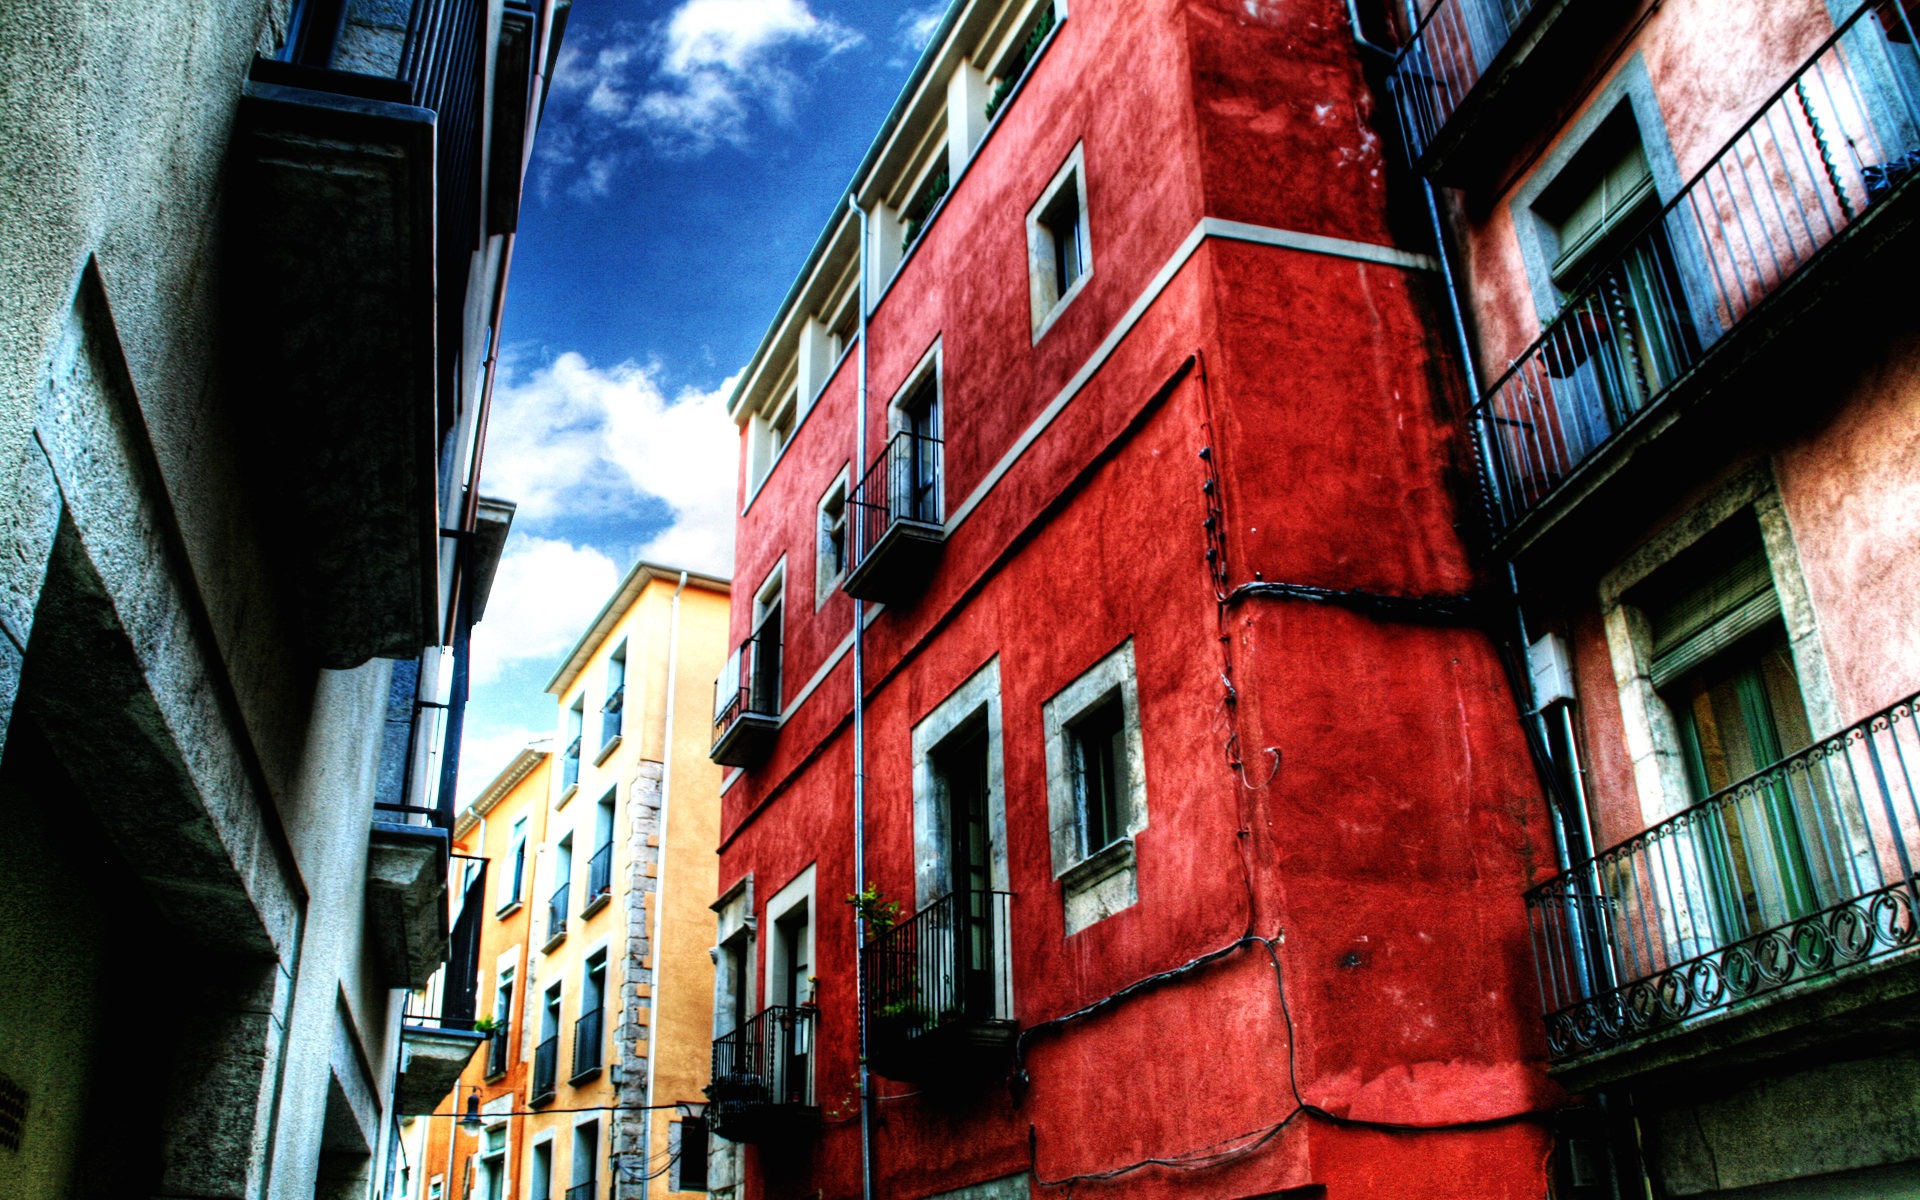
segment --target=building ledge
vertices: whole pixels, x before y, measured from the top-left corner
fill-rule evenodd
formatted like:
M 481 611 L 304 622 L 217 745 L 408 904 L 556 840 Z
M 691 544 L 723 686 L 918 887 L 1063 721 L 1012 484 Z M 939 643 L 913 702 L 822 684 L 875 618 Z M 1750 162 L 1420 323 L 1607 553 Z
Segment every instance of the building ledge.
M 1582 1092 L 1628 1081 L 1641 1090 L 1667 1079 L 1797 1057 L 1835 1060 L 1848 1048 L 1920 1044 L 1920 946 L 1901 954 L 1860 965 L 1838 975 L 1808 981 L 1741 1002 L 1735 1006 L 1550 1068 L 1549 1074 L 1569 1091 Z
M 777 736 L 780 724 L 778 716 L 749 712 L 738 716 L 714 743 L 710 753 L 711 760 L 720 765 L 746 768 L 758 764 L 770 750 Z
M 405 1114 L 422 1114 L 430 1112 L 450 1093 L 474 1054 L 486 1042 L 486 1035 L 472 1030 L 458 1030 L 426 1025 L 406 1024 L 402 1027 L 401 1073 L 396 1092 L 396 1111 Z
M 892 522 L 870 551 L 848 573 L 842 586 L 848 594 L 860 599 L 891 605 L 901 604 L 917 596 L 926 584 L 938 562 L 945 540 L 944 526 L 934 523 L 897 519 Z
M 450 838 L 446 830 L 430 826 L 375 823 L 370 832 L 366 889 L 367 928 L 382 982 L 391 987 L 415 990 L 425 987 L 448 953 L 448 873 Z
M 235 246 L 231 309 L 241 326 L 237 375 L 257 385 L 238 388 L 238 421 L 263 511 L 274 513 L 274 565 L 296 603 L 307 643 L 324 666 L 349 669 L 375 657 L 411 657 L 437 638 L 439 546 L 436 380 L 435 116 L 407 102 L 408 89 L 399 81 L 259 60 L 242 92 L 233 148 L 237 195 L 229 210 Z

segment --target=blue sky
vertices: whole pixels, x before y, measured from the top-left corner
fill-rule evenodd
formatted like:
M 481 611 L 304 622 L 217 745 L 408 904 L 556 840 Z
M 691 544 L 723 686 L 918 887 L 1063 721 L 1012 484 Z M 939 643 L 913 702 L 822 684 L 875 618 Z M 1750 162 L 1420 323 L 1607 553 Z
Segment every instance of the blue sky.
M 543 690 L 555 667 L 637 557 L 726 574 L 731 570 L 735 437 L 723 400 L 798 272 L 946 5 L 934 0 L 575 0 L 525 199 L 504 327 L 504 350 L 483 474 L 483 489 L 521 505 L 485 618 L 474 637 L 474 682 L 462 768 L 462 799 L 477 793 L 529 738 L 552 731 L 556 709 Z

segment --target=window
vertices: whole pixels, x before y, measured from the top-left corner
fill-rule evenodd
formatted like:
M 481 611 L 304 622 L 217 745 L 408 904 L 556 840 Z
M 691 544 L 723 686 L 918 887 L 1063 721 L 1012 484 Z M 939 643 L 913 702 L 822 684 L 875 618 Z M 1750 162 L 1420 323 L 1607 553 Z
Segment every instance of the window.
M 570 883 L 572 864 L 572 834 L 567 834 L 556 846 L 554 861 L 554 888 L 550 895 L 548 918 L 548 939 L 550 943 L 566 934 L 570 907 Z
M 1061 883 L 1069 935 L 1138 902 L 1134 838 L 1148 823 L 1133 643 L 1130 639 L 1042 706 L 1048 775 L 1048 798 L 1054 875 Z
M 904 230 L 901 251 L 909 250 L 916 243 L 931 217 L 950 190 L 951 171 L 943 155 L 932 169 L 902 213 Z
M 774 715 L 781 711 L 782 694 L 781 665 L 783 621 L 784 564 L 772 572 L 755 597 L 754 610 L 749 712 Z
M 551 1200 L 552 1176 L 552 1140 L 544 1140 L 533 1144 L 529 1177 L 528 1200 Z
M 535 1104 L 552 1100 L 556 1090 L 562 998 L 562 984 L 556 981 L 544 994 L 541 1015 L 541 1040 L 536 1046 L 530 1091 L 530 1101 Z
M 428 1194 L 429 1200 L 443 1200 L 444 1190 L 444 1176 L 435 1175 L 430 1180 Z
M 1693 334 L 1673 249 L 1658 216 L 1660 200 L 1640 130 L 1629 108 L 1605 120 L 1532 204 L 1533 214 L 1551 230 L 1552 258 L 1547 271 L 1561 307 L 1543 354 L 1569 462 L 1582 459 L 1674 379 L 1691 356 Z
M 848 564 L 848 514 L 847 507 L 848 475 L 844 470 L 820 501 L 817 516 L 818 542 L 816 569 L 816 609 L 822 606 L 846 572 Z
M 503 1124 L 485 1130 L 482 1135 L 483 1148 L 479 1163 L 480 1182 L 476 1194 L 483 1200 L 505 1200 L 506 1172 L 506 1130 Z
M 1033 337 L 1037 340 L 1078 293 L 1093 269 L 1087 213 L 1083 149 L 1078 145 L 1027 216 Z
M 498 909 L 503 913 L 518 906 L 521 902 L 527 852 L 527 818 L 523 816 L 513 821 L 509 842 L 510 847 L 508 857 L 509 869 L 502 879 L 502 895 Z
M 813 998 L 814 929 L 811 921 L 815 873 L 811 865 L 768 901 L 766 919 L 773 932 L 766 956 L 766 1004 L 769 1009 L 793 1009 Z M 814 1033 L 813 1022 L 800 1014 L 788 1013 L 785 1018 L 762 1021 L 763 1049 L 771 1074 L 768 1083 L 774 1104 L 812 1104 L 811 1042 Z
M 584 911 L 591 911 L 611 895 L 612 887 L 614 836 L 614 823 L 617 795 L 617 789 L 610 788 L 595 808 L 595 849 L 589 863 L 588 889 Z
M 669 1152 L 671 1160 L 669 1191 L 703 1192 L 707 1190 L 707 1165 L 709 1146 L 706 1121 L 704 1117 L 689 1116 L 671 1124 L 669 1131 Z
M 493 1028 L 488 1035 L 486 1078 L 496 1078 L 507 1071 L 510 1059 L 512 1004 L 515 976 L 513 966 L 502 968 L 496 989 L 492 1013 Z
M 604 1022 L 607 964 L 606 951 L 600 951 L 587 960 L 582 979 L 581 1010 L 575 1025 L 575 1039 L 571 1079 L 575 1082 L 598 1071 L 603 1063 Z
M 566 1200 L 597 1200 L 597 1163 L 599 1151 L 597 1121 L 587 1121 L 575 1127 L 572 1161 L 572 1184 L 567 1191 Z
M 578 786 L 583 737 L 585 696 L 576 697 L 568 711 L 566 729 L 568 739 L 563 762 L 561 802 L 565 801 Z
M 607 694 L 601 710 L 601 722 L 602 756 L 620 740 L 623 729 L 624 694 L 627 663 L 627 644 L 623 642 L 609 658 L 607 672 Z
M 1080 856 L 1084 859 L 1108 847 L 1125 835 L 1121 803 L 1127 784 L 1124 706 L 1117 687 L 1068 725 L 1066 733 L 1078 819 Z
M 940 358 L 936 347 L 891 407 L 891 423 L 896 433 L 887 450 L 887 522 L 907 520 L 931 524 L 941 523 L 943 495 L 940 472 L 942 427 L 940 373 Z

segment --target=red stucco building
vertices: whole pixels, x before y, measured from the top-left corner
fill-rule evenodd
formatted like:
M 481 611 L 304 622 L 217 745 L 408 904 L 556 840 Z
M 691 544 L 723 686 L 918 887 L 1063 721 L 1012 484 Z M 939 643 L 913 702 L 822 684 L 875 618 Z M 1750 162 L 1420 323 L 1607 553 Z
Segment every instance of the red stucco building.
M 1468 543 L 1482 525 L 1443 288 L 1416 181 L 1393 155 L 1392 120 L 1338 0 L 979 0 L 950 11 L 732 399 L 743 437 L 733 663 L 716 699 L 715 757 L 736 766 L 724 789 L 710 1189 L 728 1197 L 1540 1197 L 1563 1091 L 1549 1081 L 1522 893 L 1556 869 L 1547 808 L 1498 636 L 1510 628 Z M 865 951 L 848 896 L 866 888 Z

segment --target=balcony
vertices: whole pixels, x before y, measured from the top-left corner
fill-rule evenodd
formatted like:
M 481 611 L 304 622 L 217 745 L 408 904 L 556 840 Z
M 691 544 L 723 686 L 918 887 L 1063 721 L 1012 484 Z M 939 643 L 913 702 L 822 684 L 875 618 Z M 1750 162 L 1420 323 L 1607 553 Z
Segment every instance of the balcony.
M 604 1007 L 596 1007 L 581 1013 L 576 1022 L 572 1068 L 570 1082 L 576 1083 L 599 1072 L 603 1065 L 604 1019 Z
M 570 899 L 570 883 L 561 883 L 551 895 L 547 915 L 547 939 L 545 945 L 549 948 L 565 937 L 568 930 Z
M 495 207 L 517 209 L 519 142 L 507 150 L 497 140 L 530 135 L 531 56 L 518 54 L 522 78 L 502 77 L 495 104 L 523 112 L 507 121 L 491 122 L 479 84 L 492 55 L 484 0 L 416 0 L 398 7 L 404 29 L 363 23 L 358 9 L 333 30 L 310 5 L 309 22 L 295 22 L 287 61 L 256 59 L 242 93 L 233 148 L 237 202 L 228 208 L 234 225 L 233 309 L 244 325 L 236 369 L 257 383 L 238 415 L 265 510 L 275 512 L 278 568 L 297 599 L 308 642 L 326 667 L 353 667 L 375 656 L 406 657 L 438 641 L 442 431 L 452 427 L 459 390 L 468 279 L 483 227 L 481 153 L 489 123 L 500 126 L 495 145 L 517 168 L 496 182 Z M 500 28 L 501 44 L 529 42 L 532 12 L 510 6 Z
M 768 1008 L 714 1043 L 708 1114 L 713 1132 L 736 1142 L 768 1143 L 800 1139 L 812 1135 L 818 1128 L 819 1112 L 814 1099 L 811 1058 L 817 1011 L 810 1006 Z
M 867 997 L 869 1061 L 875 1072 L 900 1081 L 925 1081 L 990 1072 L 1001 1063 L 1014 1038 L 1010 956 L 1010 893 L 975 891 L 949 894 L 900 924 L 874 937 L 863 951 Z
M 565 1193 L 565 1200 L 594 1200 L 597 1195 L 598 1187 L 597 1180 L 590 1179 L 570 1186 Z
M 437 969 L 409 997 L 402 1017 L 400 1076 L 395 1089 L 400 1112 L 430 1112 L 450 1091 L 487 1035 L 474 1029 L 478 988 L 481 925 L 486 909 L 486 861 L 459 856 L 460 861 L 480 863 L 479 869 L 469 872 L 448 937 L 442 939 L 436 952 Z
M 1663 508 L 1676 486 L 1701 477 L 1701 463 L 1724 460 L 1726 445 L 1769 423 L 1805 420 L 1808 398 L 1832 387 L 1829 366 L 1836 349 L 1906 309 L 1886 302 L 1887 291 L 1910 265 L 1917 200 L 1909 179 L 1920 165 L 1920 98 L 1892 84 L 1920 67 L 1914 43 L 1891 41 L 1864 7 L 1827 41 L 1669 203 L 1573 291 L 1561 312 L 1475 406 L 1469 417 L 1500 550 L 1512 557 L 1538 543 L 1550 528 L 1564 545 L 1588 544 Z
M 745 768 L 757 764 L 770 749 L 778 731 L 781 694 L 781 648 L 776 629 L 765 629 L 746 641 L 731 658 L 726 670 L 716 682 L 714 730 L 710 757 L 716 764 Z
M 612 891 L 612 864 L 613 846 L 611 840 L 597 849 L 589 861 L 588 897 L 583 909 L 583 916 L 590 915 L 608 902 Z
M 413 990 L 423 988 L 445 960 L 450 929 L 448 883 L 451 858 L 449 832 L 437 825 L 417 820 L 413 823 L 376 821 L 370 830 L 366 887 L 367 929 L 375 963 L 385 985 Z
M 1532 890 L 1526 899 L 1551 1057 L 1559 1080 L 1577 1091 L 1678 1066 L 1690 1069 L 1852 1041 L 1911 1040 L 1920 1030 L 1920 928 L 1915 860 L 1920 857 L 1920 742 L 1914 697 L 1748 778 Z
M 505 1076 L 511 1061 L 511 1025 L 503 1022 L 487 1032 L 487 1059 L 484 1077 L 490 1081 Z
M 557 1069 L 559 1046 L 558 1033 L 547 1036 L 536 1048 L 528 1103 L 536 1106 L 552 1102 L 557 1088 Z
M 1387 81 L 1412 167 L 1442 183 L 1466 187 L 1492 175 L 1539 128 L 1541 111 L 1552 111 L 1599 57 L 1609 25 L 1621 23 L 1633 7 L 1621 0 L 1436 0 L 1420 16 L 1391 67 Z
M 917 595 L 930 577 L 944 544 L 942 442 L 903 430 L 893 436 L 848 499 L 853 538 L 851 568 L 842 587 L 856 598 L 897 605 Z

